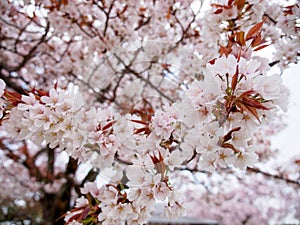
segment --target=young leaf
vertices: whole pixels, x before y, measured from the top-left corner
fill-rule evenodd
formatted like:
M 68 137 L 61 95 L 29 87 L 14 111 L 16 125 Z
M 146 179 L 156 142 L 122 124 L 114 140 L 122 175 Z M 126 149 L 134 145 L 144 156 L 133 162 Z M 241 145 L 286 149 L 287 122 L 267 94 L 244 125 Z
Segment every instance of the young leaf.
M 246 46 L 245 38 L 244 37 L 245 33 L 242 31 L 236 33 L 236 38 L 237 40 L 236 41 L 239 45 L 244 46 Z
M 245 0 L 235 0 L 234 2 L 234 6 L 235 4 L 238 10 L 244 9 L 243 8 L 245 5 Z
M 238 127 L 234 128 L 227 133 L 223 138 L 223 142 L 226 142 L 232 139 L 232 133 L 235 132 L 239 131 L 241 128 L 242 127 Z
M 264 21 L 261 22 L 256 24 L 252 27 L 251 27 L 246 36 L 246 41 L 256 36 L 260 31 L 263 25 Z
M 253 48 L 253 51 L 257 51 L 269 46 L 271 45 L 269 44 L 262 44 L 264 45 L 255 46 L 257 47 Z

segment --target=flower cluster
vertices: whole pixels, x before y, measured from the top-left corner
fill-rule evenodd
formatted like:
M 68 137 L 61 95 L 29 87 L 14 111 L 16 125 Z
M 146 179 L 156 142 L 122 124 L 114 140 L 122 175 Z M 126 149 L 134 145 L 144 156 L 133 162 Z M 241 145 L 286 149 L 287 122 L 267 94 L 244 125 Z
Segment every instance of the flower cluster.
M 222 55 L 208 63 L 202 80 L 196 80 L 188 86 L 180 101 L 167 106 L 162 110 L 155 110 L 146 100 L 143 105 L 132 109 L 130 113 L 119 115 L 111 108 L 102 109 L 97 107 L 86 109 L 77 89 L 71 86 L 65 89 L 56 87 L 45 93 L 35 90 L 26 95 L 11 95 L 8 100 L 14 105 L 3 125 L 8 133 L 18 140 L 30 139 L 37 144 L 47 144 L 51 148 L 58 148 L 63 149 L 71 156 L 82 162 L 88 162 L 101 169 L 122 163 L 129 166 L 121 166 L 116 179 L 112 177 L 110 183 L 97 188 L 95 183 L 87 185 L 81 192 L 86 195 L 91 195 L 92 199 L 79 199 L 74 212 L 67 214 L 66 222 L 92 220 L 103 222 L 103 224 L 121 223 L 140 224 L 148 219 L 156 201 L 168 199 L 167 209 L 166 213 L 172 216 L 181 215 L 184 211 L 181 204 L 176 198 L 167 173 L 186 164 L 190 161 L 195 161 L 199 170 L 213 171 L 218 167 L 225 168 L 232 165 L 243 170 L 252 165 L 258 160 L 251 139 L 261 125 L 275 116 L 279 108 L 286 110 L 287 89 L 283 85 L 281 79 L 276 75 L 268 76 L 262 72 L 260 58 L 229 56 Z
M 154 209 L 154 205 L 157 200 L 163 201 L 167 200 L 167 204 L 165 207 L 166 213 L 171 217 L 177 217 L 185 214 L 185 210 L 182 205 L 181 199 L 177 196 L 168 182 L 168 178 L 165 174 L 166 172 L 163 168 L 163 164 L 161 156 L 159 158 L 153 156 L 152 160 L 156 169 L 157 169 L 154 173 L 147 172 L 150 166 L 144 167 L 128 166 L 125 171 L 125 177 L 127 181 L 122 183 L 120 181 L 113 184 L 109 184 L 103 185 L 99 188 L 96 183 L 92 182 L 86 183 L 84 187 L 81 191 L 86 197 L 77 198 L 75 208 L 73 211 L 67 213 L 64 220 L 69 224 L 76 223 L 80 221 L 85 221 L 102 222 L 102 224 L 134 224 L 136 225 L 145 223 L 150 217 L 151 213 Z
M 67 224 L 143 224 L 149 217 L 157 200 L 164 201 L 166 214 L 171 217 L 184 215 L 182 202 L 169 176 L 177 170 L 189 169 L 213 172 L 221 168 L 238 168 L 243 170 L 254 165 L 258 158 L 255 138 L 259 133 L 261 127 L 272 122 L 281 110 L 286 112 L 288 92 L 279 75 L 268 73 L 269 67 L 277 64 L 283 70 L 288 64 L 297 61 L 299 41 L 299 5 L 282 6 L 268 1 L 254 0 L 225 0 L 214 2 L 208 10 L 203 10 L 202 5 L 197 7 L 197 1 L 116 1 L 111 2 L 101 1 L 86 1 L 0 2 L 1 20 L 1 75 L 7 83 L 0 79 L 0 108 L 1 128 L 16 141 L 31 141 L 38 146 L 64 151 L 80 163 L 87 163 L 101 171 L 112 170 L 113 174 L 106 174 L 106 184 L 87 183 L 82 190 L 83 197 L 78 199 L 74 209 L 66 214 L 65 220 Z M 256 53 L 272 44 L 276 51 L 274 62 Z M 58 82 L 53 87 L 54 79 Z
M 116 151 L 119 145 L 115 136 L 111 132 L 111 127 L 116 116 L 110 109 L 100 110 L 95 109 L 87 110 L 83 108 L 84 102 L 73 87 L 66 90 L 54 88 L 47 93 L 43 93 L 38 91 L 34 91 L 27 96 L 12 96 L 10 100 L 18 105 L 10 111 L 9 118 L 4 125 L 7 132 L 14 138 L 21 140 L 31 139 L 36 145 L 46 144 L 52 149 L 58 147 L 67 151 L 70 155 L 83 161 L 89 161 L 95 166 L 104 164 L 111 165 Z
M 187 95 L 195 111 L 200 111 L 201 115 L 204 109 L 208 115 L 205 119 L 201 120 L 203 124 L 200 132 L 197 152 L 203 154 L 203 160 L 200 164 L 200 168 L 212 170 L 218 165 L 226 168 L 228 164 L 232 164 L 239 168 L 244 169 L 256 161 L 255 151 L 251 143 L 251 138 L 262 123 L 271 119 L 277 112 L 279 108 L 286 111 L 287 107 L 287 102 L 288 90 L 282 83 L 282 78 L 278 75 L 267 76 L 261 72 L 260 67 L 261 63 L 258 59 L 250 60 L 243 58 L 237 59 L 234 55 L 218 57 L 212 64 L 208 64 L 207 69 L 207 74 L 202 81 L 196 81 L 191 84 L 191 88 L 187 91 Z M 207 131 L 202 133 L 201 131 Z

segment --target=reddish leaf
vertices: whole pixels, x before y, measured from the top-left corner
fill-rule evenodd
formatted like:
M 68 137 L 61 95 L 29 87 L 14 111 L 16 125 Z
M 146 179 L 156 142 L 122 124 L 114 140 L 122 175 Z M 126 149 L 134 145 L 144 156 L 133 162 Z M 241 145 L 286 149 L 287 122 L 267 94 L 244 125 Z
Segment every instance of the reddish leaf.
M 257 96 L 261 96 L 257 92 L 253 90 L 249 90 L 241 94 L 237 99 L 236 105 L 240 108 L 241 111 L 246 111 L 256 117 L 258 121 L 260 121 L 258 116 L 257 109 L 267 110 L 271 109 L 263 105 L 259 99 L 256 99 Z
M 169 20 L 171 18 L 172 12 L 172 7 L 170 6 L 166 15 L 166 19 Z
M 231 1 L 233 0 L 229 0 L 229 2 L 227 5 L 217 4 L 215 3 L 211 4 L 212 7 L 224 9 L 231 9 L 232 7 L 231 3 L 230 2 Z
M 253 107 L 257 109 L 269 110 L 271 108 L 269 108 L 265 106 L 258 100 L 254 99 L 250 97 L 248 98 L 244 98 L 242 99 L 243 103 L 251 107 Z
M 231 110 L 232 106 L 233 107 L 236 100 L 236 97 L 232 95 L 233 94 L 228 92 L 230 91 L 227 91 L 227 93 L 228 95 L 224 97 L 225 99 L 225 104 L 226 112 L 229 114 Z
M 49 96 L 49 92 L 48 91 L 44 91 L 33 88 L 32 88 L 31 92 L 37 96 L 35 97 L 48 96 Z
M 54 85 L 54 89 L 57 90 L 58 88 L 58 81 L 56 80 Z
M 233 75 L 231 83 L 232 92 L 234 92 L 235 89 L 238 82 L 238 78 L 239 70 L 237 65 L 236 71 L 237 72 Z
M 23 101 L 21 99 L 21 94 L 20 94 L 16 92 L 11 92 L 7 90 L 5 90 L 4 93 L 4 98 L 6 98 L 6 100 L 10 102 L 13 106 L 16 106 Z
M 221 56 L 223 55 L 228 56 L 231 52 L 232 51 L 231 47 L 225 47 L 221 45 L 220 44 L 220 48 L 219 52 Z
M 245 98 L 243 97 L 259 94 L 255 91 L 253 90 L 249 90 L 247 91 L 246 91 L 239 96 L 239 98 Z
M 234 0 L 228 0 L 228 4 L 229 6 L 232 5 L 232 4 Z
M 200 32 L 198 30 L 194 29 L 194 35 L 195 37 L 199 37 L 200 36 Z
M 141 124 L 146 125 L 148 125 L 148 123 L 143 121 L 137 120 L 130 120 L 130 121 Z
M 239 45 L 244 46 L 246 46 L 245 38 L 244 37 L 245 33 L 242 31 L 236 33 L 236 38 L 237 40 L 236 41 Z
M 147 8 L 145 7 L 140 7 L 139 10 L 141 12 L 145 12 Z
M 213 65 L 213 63 L 214 65 L 217 58 L 215 58 L 209 61 L 209 63 Z
M 138 129 L 133 133 L 136 134 L 142 133 L 145 132 L 143 133 L 147 135 L 151 133 L 150 129 L 148 127 L 145 127 Z
M 157 157 L 154 153 L 152 157 L 150 154 L 151 159 L 154 164 L 158 163 L 164 160 L 164 159 L 161 154 L 159 150 L 158 153 L 159 151 L 159 157 Z
M 224 8 L 224 5 L 214 3 L 210 5 L 213 7 L 218 8 Z
M 159 150 L 159 157 L 157 157 L 154 153 L 153 156 L 150 155 L 152 161 L 157 172 L 161 174 L 163 176 L 161 177 L 163 180 L 166 170 L 166 166 L 164 162 L 164 159 L 160 152 Z
M 298 7 L 299 9 L 299 5 L 297 4 L 293 4 L 295 5 L 292 5 L 284 7 L 283 13 L 284 11 L 285 16 L 288 15 L 293 15 L 294 14 L 292 9 L 295 7 Z
M 262 44 L 264 45 L 260 45 L 254 48 L 253 50 L 256 51 L 260 50 L 266 47 L 270 46 L 270 44 Z
M 221 8 L 217 9 L 214 13 L 214 14 L 218 14 L 222 13 L 223 10 L 224 9 Z
M 234 2 L 234 6 L 235 4 L 238 10 L 244 9 L 243 8 L 245 5 L 245 0 L 235 0 Z
M 111 127 L 116 121 L 111 121 L 103 127 L 102 130 L 105 130 Z
M 239 62 L 242 54 L 242 49 L 239 49 L 236 56 L 238 62 Z
M 242 127 L 238 127 L 234 128 L 227 133 L 223 138 L 223 142 L 226 142 L 232 139 L 232 133 L 235 132 L 239 131 L 241 128 Z
M 236 104 L 240 109 L 242 112 L 246 112 L 245 111 L 252 115 L 260 122 L 260 120 L 256 109 L 252 107 L 245 105 L 241 102 L 237 102 Z
M 251 43 L 251 46 L 254 47 L 255 47 L 261 44 L 262 42 L 261 37 L 261 33 L 259 32 L 253 39 Z
M 68 4 L 68 0 L 61 0 L 61 4 L 66 5 Z
M 230 148 L 231 149 L 236 153 L 241 152 L 235 148 L 232 144 L 228 143 L 223 143 L 221 147 L 226 148 Z
M 261 29 L 263 25 L 264 21 L 261 22 L 256 24 L 252 27 L 251 27 L 246 36 L 246 41 L 256 36 Z

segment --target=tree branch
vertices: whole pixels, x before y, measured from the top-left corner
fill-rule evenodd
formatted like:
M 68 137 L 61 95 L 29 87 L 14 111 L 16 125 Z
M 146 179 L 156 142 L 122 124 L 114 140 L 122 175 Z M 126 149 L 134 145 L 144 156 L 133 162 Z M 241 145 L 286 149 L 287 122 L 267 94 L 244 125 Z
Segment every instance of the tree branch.
M 293 180 L 288 178 L 281 175 L 276 175 L 268 173 L 257 168 L 250 168 L 248 167 L 246 171 L 250 173 L 254 173 L 261 174 L 269 178 L 280 180 L 282 180 L 286 182 L 287 183 L 296 185 L 300 186 L 300 181 Z M 207 173 L 207 172 L 203 170 L 199 170 L 198 168 L 178 167 L 175 167 L 174 170 L 184 171 L 185 170 L 189 171 L 193 173 L 197 173 L 198 172 L 203 173 Z

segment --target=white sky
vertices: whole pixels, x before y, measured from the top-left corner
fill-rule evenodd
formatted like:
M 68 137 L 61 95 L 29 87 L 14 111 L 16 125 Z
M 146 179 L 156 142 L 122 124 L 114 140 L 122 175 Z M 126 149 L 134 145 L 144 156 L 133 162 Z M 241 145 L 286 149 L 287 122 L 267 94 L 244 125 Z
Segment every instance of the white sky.
M 295 155 L 299 155 L 300 153 L 300 105 L 300 64 L 293 64 L 286 70 L 284 72 L 282 76 L 284 84 L 290 89 L 289 107 L 287 112 L 285 122 L 289 125 L 285 129 L 272 138 L 272 146 L 279 149 L 284 161 L 291 157 Z

